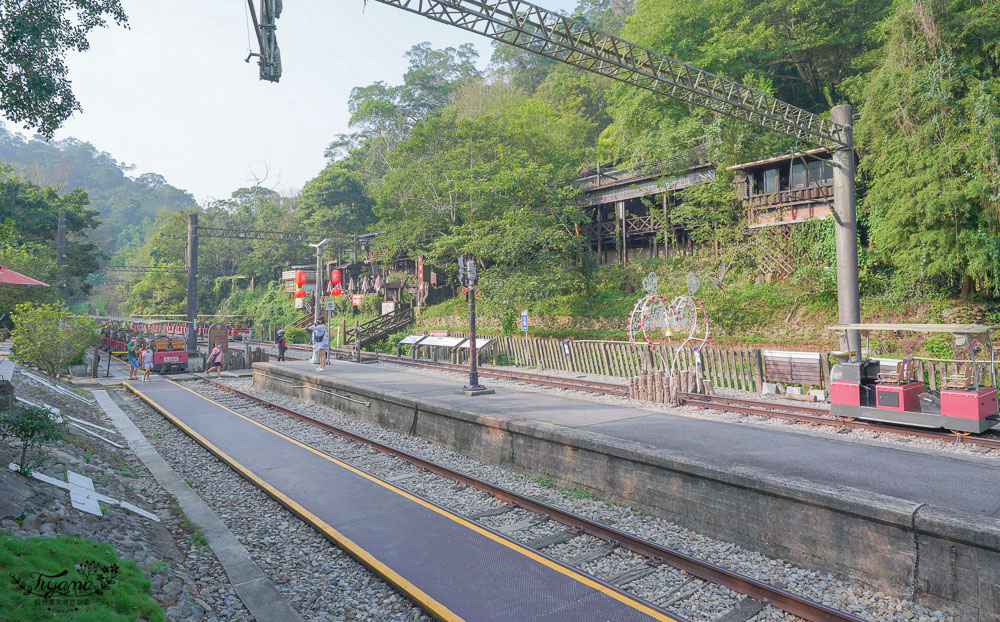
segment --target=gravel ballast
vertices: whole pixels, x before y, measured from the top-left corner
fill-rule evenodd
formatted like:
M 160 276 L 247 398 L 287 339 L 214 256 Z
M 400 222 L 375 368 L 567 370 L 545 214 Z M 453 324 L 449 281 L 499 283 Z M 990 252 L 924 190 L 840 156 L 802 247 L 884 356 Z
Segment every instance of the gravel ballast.
M 423 611 L 394 591 L 391 587 L 242 477 L 141 401 L 122 399 L 122 408 L 173 469 L 191 485 L 247 549 L 251 558 L 268 578 L 286 597 L 303 620 L 332 621 L 392 621 L 429 620 Z

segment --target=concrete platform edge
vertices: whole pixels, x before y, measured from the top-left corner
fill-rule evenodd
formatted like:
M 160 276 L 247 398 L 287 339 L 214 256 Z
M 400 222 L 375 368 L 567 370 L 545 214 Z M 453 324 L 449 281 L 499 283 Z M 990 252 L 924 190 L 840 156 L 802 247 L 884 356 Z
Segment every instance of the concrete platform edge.
M 754 470 L 712 464 L 637 443 L 532 420 L 482 414 L 455 404 L 444 404 L 342 380 L 333 375 L 321 377 L 272 363 L 254 363 L 254 386 L 303 399 L 399 432 L 409 432 L 478 459 L 531 474 L 549 474 L 559 486 L 582 487 L 601 497 L 648 510 L 684 526 L 808 567 L 826 571 L 971 620 L 1000 620 L 1000 593 L 993 587 L 1000 582 L 1000 519 L 935 507 L 852 488 L 831 486 Z M 292 390 L 293 384 L 273 378 L 295 378 L 371 404 L 367 406 L 308 388 Z
M 182 510 L 202 530 L 209 545 L 219 560 L 242 602 L 257 620 L 281 622 L 302 622 L 301 617 L 293 610 L 285 597 L 267 578 L 250 558 L 248 552 L 213 511 L 163 459 L 105 390 L 93 390 L 93 394 L 98 403 L 124 437 L 129 446 L 164 489 L 176 498 Z

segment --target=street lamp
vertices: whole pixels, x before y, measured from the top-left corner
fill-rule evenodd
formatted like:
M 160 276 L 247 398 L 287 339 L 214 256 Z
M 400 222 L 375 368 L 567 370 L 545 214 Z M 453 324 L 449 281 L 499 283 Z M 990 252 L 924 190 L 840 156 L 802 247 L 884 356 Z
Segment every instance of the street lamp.
M 314 244 L 308 244 L 316 248 L 316 265 L 315 288 L 314 319 L 313 326 L 317 323 L 320 316 L 320 310 L 322 286 L 322 266 L 321 262 L 322 248 L 330 242 L 329 238 L 325 238 L 319 242 Z M 319 364 L 318 351 L 313 347 L 313 354 L 310 363 Z

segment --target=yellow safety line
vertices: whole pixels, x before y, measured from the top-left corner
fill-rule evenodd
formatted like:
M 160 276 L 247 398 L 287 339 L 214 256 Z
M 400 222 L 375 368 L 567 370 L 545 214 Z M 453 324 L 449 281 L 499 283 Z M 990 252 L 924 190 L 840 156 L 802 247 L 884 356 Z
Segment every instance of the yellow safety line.
M 192 437 L 234 468 L 318 528 L 323 531 L 351 553 L 412 596 L 435 615 L 448 622 L 464 622 L 464 619 L 451 611 L 445 606 L 380 561 L 354 542 L 305 508 L 266 482 L 173 415 L 159 404 L 126 381 L 125 385 Z
M 230 412 L 243 419 L 291 442 L 315 454 L 355 473 L 383 487 L 409 499 L 526 556 L 644 613 L 663 622 L 680 622 L 676 618 L 670 617 L 630 598 L 548 558 L 518 543 L 493 533 L 466 519 L 410 493 L 334 457 L 320 451 L 235 411 L 228 407 L 170 379 L 166 380 Z

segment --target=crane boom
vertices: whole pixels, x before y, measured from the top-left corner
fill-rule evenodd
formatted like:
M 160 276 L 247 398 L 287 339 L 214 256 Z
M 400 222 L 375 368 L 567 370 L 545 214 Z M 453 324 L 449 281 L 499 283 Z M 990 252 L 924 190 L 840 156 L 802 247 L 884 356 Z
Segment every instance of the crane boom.
M 377 0 L 382 3 L 416 13 L 435 20 L 632 85 L 709 109 L 734 118 L 788 135 L 817 146 L 851 148 L 851 136 L 844 126 L 743 85 L 597 30 L 581 22 L 522 0 Z

